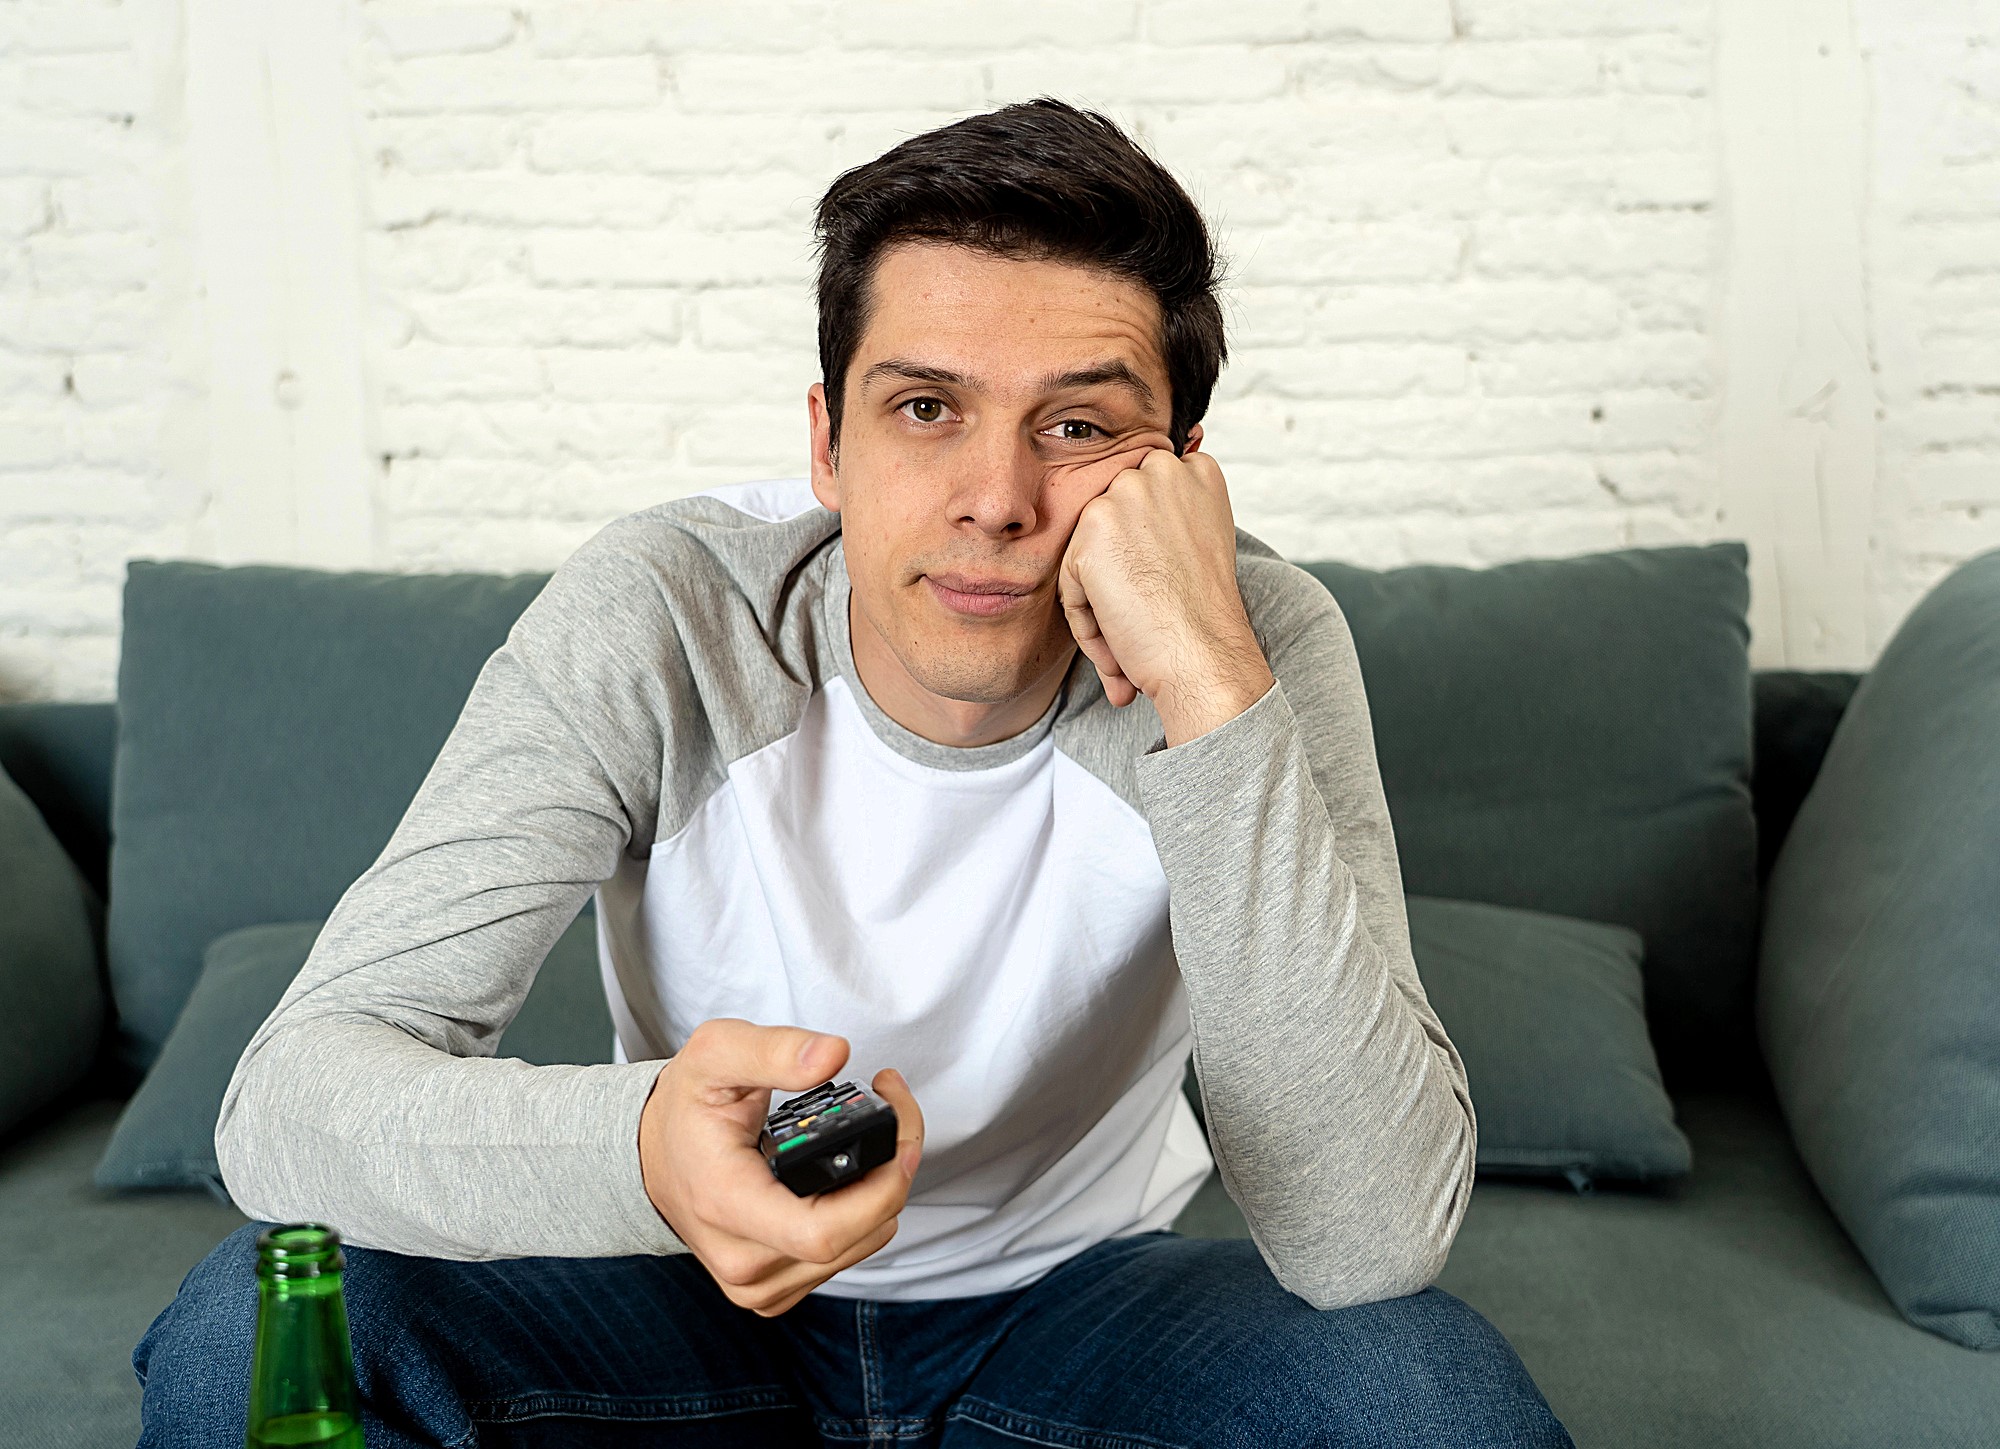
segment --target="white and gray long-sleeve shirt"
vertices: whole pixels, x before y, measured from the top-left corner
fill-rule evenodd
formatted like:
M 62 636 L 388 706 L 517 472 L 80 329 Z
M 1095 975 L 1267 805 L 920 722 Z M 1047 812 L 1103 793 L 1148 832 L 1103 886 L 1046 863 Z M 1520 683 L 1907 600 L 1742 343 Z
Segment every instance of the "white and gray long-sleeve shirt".
M 296 981 L 247 1047 L 224 1099 L 216 1145 L 230 1194 L 256 1218 L 329 1220 L 354 1244 L 447 1258 L 683 1252 L 643 1189 L 637 1147 L 638 1117 L 660 1065 L 701 1021 L 726 1015 L 841 1034 L 853 1044 L 847 1078 L 899 1067 L 926 1112 L 926 1152 L 895 1239 L 818 1291 L 902 1301 L 1018 1288 L 1100 1239 L 1168 1226 L 1215 1163 L 1279 1281 L 1323 1308 L 1414 1292 L 1440 1270 L 1472 1188 L 1475 1124 L 1463 1066 L 1417 979 L 1361 677 L 1339 608 L 1312 578 L 1241 535 L 1238 580 L 1278 684 L 1234 721 L 1170 750 L 1147 701 L 1114 710 L 1080 655 L 1046 716 L 1014 739 L 966 750 L 923 741 L 879 711 L 854 673 L 840 523 L 797 481 L 743 486 L 648 508 L 609 525 L 561 566 L 485 666 L 434 766 L 380 858 L 342 896 Z M 536 1067 L 492 1055 L 548 950 L 593 892 L 618 1059 L 608 1065 Z M 1191 1048 L 1202 1084 L 1207 1141 L 1179 1090 Z

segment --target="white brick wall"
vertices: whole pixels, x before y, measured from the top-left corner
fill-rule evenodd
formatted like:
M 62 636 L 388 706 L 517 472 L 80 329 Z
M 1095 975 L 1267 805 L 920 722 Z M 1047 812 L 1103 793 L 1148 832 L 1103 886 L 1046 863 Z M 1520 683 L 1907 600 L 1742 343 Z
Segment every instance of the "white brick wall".
M 1930 585 L 1971 553 L 2000 546 L 2000 9 L 1974 0 L 1856 0 L 1862 40 L 1875 52 L 1874 202 L 1865 232 L 1875 270 L 1873 343 L 1881 430 L 1879 485 L 1873 517 L 1877 584 L 1870 601 L 1870 631 L 1883 638 Z
M 223 300 L 198 286 L 217 228 L 213 135 L 185 124 L 186 46 L 249 14 L 242 0 L 10 0 L 0 7 L 0 697 L 108 697 L 113 688 L 118 583 L 128 556 L 286 557 L 401 569 L 550 567 L 613 515 L 720 481 L 803 469 L 805 389 L 815 376 L 807 224 L 813 199 L 838 170 L 964 112 L 1047 91 L 1109 111 L 1181 175 L 1218 225 L 1231 263 L 1232 352 L 1208 427 L 1246 525 L 1295 556 L 1475 562 L 1744 534 L 1719 476 L 1721 399 L 1733 365 L 1716 317 L 1741 241 L 1719 201 L 1730 124 L 1713 85 L 1728 7 L 1685 0 L 1208 0 L 727 3 L 723 0 L 517 0 L 511 4 L 338 6 L 344 104 L 296 102 L 268 164 L 279 182 L 297 134 L 351 148 L 358 159 L 358 332 L 347 362 L 364 406 L 304 428 L 288 410 L 325 398 L 326 344 L 277 385 L 323 281 L 298 264 L 273 269 L 291 301 Z M 1969 0 L 1851 0 L 1880 98 L 1867 237 L 1883 414 L 1873 487 L 1867 639 L 1823 648 L 1759 627 L 1763 662 L 1862 663 L 1936 574 L 2000 534 L 2000 29 Z M 271 479 L 246 478 L 213 431 L 247 410 L 273 441 Z M 326 492 L 313 469 L 342 448 L 370 461 L 359 491 Z M 328 498 L 366 516 L 330 545 L 313 532 Z
M 816 376 L 807 288 L 809 207 L 830 176 L 909 134 L 971 110 L 1047 91 L 1107 108 L 1185 177 L 1220 226 L 1232 261 L 1236 351 L 1209 425 L 1246 522 L 1283 548 L 1385 563 L 1419 557 L 1470 561 L 1712 534 L 1714 499 L 1701 462 L 1711 387 L 1704 313 L 1712 247 L 1705 9 L 1665 6 L 1603 20 L 1544 6 L 1466 8 L 1456 24 L 1448 4 L 1053 4 L 717 6 L 538 4 L 513 15 L 372 4 L 357 82 L 372 154 L 371 244 L 392 284 L 395 336 L 380 354 L 385 558 L 398 567 L 538 565 L 631 503 L 729 478 L 802 468 L 804 389 Z
M 159 122 L 160 99 L 149 30 L 155 18 L 146 6 L 9 3 L 0 7 L 0 697 L 106 697 L 115 669 L 118 593 L 126 557 L 180 547 L 182 523 L 200 503 L 190 477 L 167 463 L 174 450 L 168 422 L 176 399 L 176 291 L 164 250 L 163 172 L 170 164 Z

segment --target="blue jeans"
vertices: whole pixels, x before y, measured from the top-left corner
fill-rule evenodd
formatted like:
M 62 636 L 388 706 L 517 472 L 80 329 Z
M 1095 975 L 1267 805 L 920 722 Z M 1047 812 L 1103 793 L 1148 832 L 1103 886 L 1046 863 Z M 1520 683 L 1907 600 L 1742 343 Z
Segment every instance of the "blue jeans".
M 1248 1241 L 1194 1239 L 1159 1231 L 1100 1242 L 1021 1290 L 967 1298 L 893 1303 L 812 1295 L 772 1320 L 733 1306 L 692 1256 L 450 1262 L 350 1247 L 345 1286 L 370 1449 L 416 1446 L 671 1446 L 675 1449 L 824 1445 L 957 1449 L 1214 1449 L 1316 1445 L 1565 1446 L 1571 1442 L 1506 1340 L 1474 1310 L 1441 1289 L 1339 1310 L 1317 1311 L 1281 1287 Z M 255 1310 L 255 1223 L 237 1231 L 195 1268 L 133 1353 L 143 1391 L 141 1449 L 241 1445 Z

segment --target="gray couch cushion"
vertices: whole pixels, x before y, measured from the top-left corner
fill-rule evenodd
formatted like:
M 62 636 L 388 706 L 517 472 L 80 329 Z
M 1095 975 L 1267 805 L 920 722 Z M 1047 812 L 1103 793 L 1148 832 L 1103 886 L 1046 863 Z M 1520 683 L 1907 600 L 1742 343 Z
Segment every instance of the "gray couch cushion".
M 446 738 L 482 665 L 547 579 L 544 575 L 399 575 L 137 561 L 128 566 L 120 663 L 108 954 L 124 1059 L 143 1067 L 157 1053 L 197 977 L 207 942 L 237 926 L 323 917 L 383 848 Z
M 1646 1016 L 1670 1085 L 1736 1073 L 1753 1064 L 1750 985 L 1757 913 L 1755 828 L 1750 796 L 1751 722 L 1746 550 L 1737 542 L 1519 562 L 1486 569 L 1417 566 L 1379 573 L 1337 564 L 1306 564 L 1337 597 L 1354 636 L 1408 892 L 1508 905 L 1632 927 L 1646 941 Z
M 1553 1185 L 1483 1181 L 1478 1186 L 1439 1284 L 1484 1313 L 1512 1343 L 1581 1449 L 1877 1449 L 1921 1444 L 1927 1449 L 1990 1449 L 2000 1417 L 2000 1355 L 1972 1353 L 1903 1321 L 1824 1205 L 1788 1140 L 1784 1121 L 1768 1097 L 1699 1094 L 1676 1101 L 1695 1154 L 1692 1174 L 1665 1183 L 1579 1195 Z M 1241 1218 L 1213 1175 L 1176 1226 L 1206 1236 L 1242 1236 Z
M 129 1359 L 134 1346 L 156 1314 L 170 1302 L 184 1274 L 245 1218 L 202 1193 L 166 1193 L 111 1199 L 90 1185 L 90 1174 L 119 1109 L 116 1101 L 83 1103 L 0 1154 L 0 1367 L 0 1441 L 13 1449 L 129 1449 L 139 1434 L 139 1391 Z
M 0 1136 L 79 1082 L 95 1056 L 106 1016 L 97 943 L 97 910 L 95 896 L 36 808 L 4 771 L 0 771 Z
M 1759 986 L 1759 1024 L 1772 1076 L 1803 1156 L 1831 1205 L 1900 1307 L 1916 1323 L 1971 1347 L 2000 1350 L 2000 908 L 2000 550 L 1966 563 L 1931 592 L 1903 623 L 1853 697 L 1774 867 L 1769 890 Z
M 2000 1416 L 2000 1357 L 1975 1354 L 1912 1328 L 1897 1313 L 1821 1203 L 1769 1101 L 1695 1097 L 1678 1104 L 1697 1159 L 1692 1175 L 1657 1187 L 1578 1197 L 1531 1186 L 1481 1185 L 1440 1283 L 1485 1313 L 1513 1343 L 1579 1446 L 1684 1446 L 1688 1449 L 1812 1449 L 1919 1444 L 1935 1449 L 1991 1445 Z
M 297 976 L 323 923 L 310 921 L 247 927 L 218 937 L 205 954 L 204 971 L 156 1062 L 123 1114 L 94 1176 L 99 1186 L 109 1188 L 205 1187 L 225 1195 L 213 1143 L 215 1125 L 230 1076 L 250 1038 Z M 522 1006 L 498 1042 L 496 1054 L 537 1063 L 595 1063 L 611 1061 L 613 1032 L 598 965 L 594 914 L 585 913 L 568 928 L 549 951 Z
M 1483 1173 L 1564 1177 L 1581 1187 L 1605 1178 L 1651 1179 L 1687 1172 L 1690 1151 L 1661 1082 L 1643 1011 L 1640 937 L 1627 928 L 1490 905 L 1411 896 L 1407 904 L 1413 951 L 1426 994 L 1465 1062 L 1478 1125 L 1478 1169 Z

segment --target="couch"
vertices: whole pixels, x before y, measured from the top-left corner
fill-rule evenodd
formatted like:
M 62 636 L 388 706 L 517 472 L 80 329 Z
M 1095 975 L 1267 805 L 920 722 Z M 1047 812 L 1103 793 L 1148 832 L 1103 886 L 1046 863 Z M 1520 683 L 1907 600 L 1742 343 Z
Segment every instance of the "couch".
M 1826 1205 L 1799 1155 L 1757 1050 L 1748 991 L 1715 994 L 1699 1070 L 1686 1040 L 1666 1059 L 1674 1113 L 1692 1148 L 1692 1172 L 1665 1180 L 1594 1184 L 1483 1173 L 1440 1283 L 1482 1311 L 1512 1342 L 1580 1446 L 2000 1445 L 2000 1355 L 1972 1351 L 1906 1321 Z M 311 817 L 297 839 L 209 839 L 239 863 L 324 848 L 302 885 L 274 864 L 269 875 L 303 904 L 239 904 L 235 923 L 319 914 L 380 845 L 471 680 L 467 675 L 538 586 L 536 578 L 473 579 L 425 617 L 492 618 L 449 642 L 469 666 L 427 668 L 425 639 L 390 577 L 136 564 L 128 592 L 120 704 L 0 704 L 0 767 L 21 787 L 99 898 L 184 890 L 170 859 L 189 844 L 140 839 L 157 822 L 117 796 L 158 787 L 121 746 L 121 733 L 158 732 L 162 698 L 212 733 L 261 704 L 236 650 L 279 647 L 304 673 L 283 687 L 295 694 L 341 673 L 337 647 L 323 658 L 293 646 L 391 622 L 378 646 L 408 649 L 427 696 L 368 699 L 343 726 L 322 699 L 285 727 L 314 758 L 365 759 L 383 734 L 404 730 L 414 762 L 371 804 L 364 782 L 290 776 L 291 814 Z M 136 1433 L 138 1395 L 128 1353 L 189 1267 L 244 1218 L 215 1194 L 183 1190 L 110 1194 L 91 1175 L 147 1059 L 130 1023 L 109 1014 L 99 1058 L 81 1082 L 9 1133 L 0 1155 L 0 1440 L 25 1446 L 129 1444 Z M 1739 660 L 1745 819 L 1755 842 L 1740 871 L 1765 880 L 1861 676 L 1849 673 L 1752 672 Z M 1242 1219 L 1213 1176 L 1178 1223 L 1188 1234 L 1244 1235 Z M 192 787 L 212 795 L 254 789 L 260 768 L 238 742 Z M 1356 623 L 1372 701 L 1393 695 L 1388 648 Z M 373 622 L 347 623 L 355 589 L 372 590 Z M 131 967 L 113 960 L 113 994 L 134 1003 Z M 257 593 L 255 609 L 212 593 L 240 583 Z M 1390 783 L 1400 839 L 1406 826 L 1399 764 Z M 288 610 L 313 624 L 289 635 Z M 1367 600 L 1340 594 L 1357 620 Z M 1321 573 L 1336 593 L 1356 580 Z M 183 634 L 162 640 L 169 614 Z M 194 939 L 228 921 L 200 921 Z

